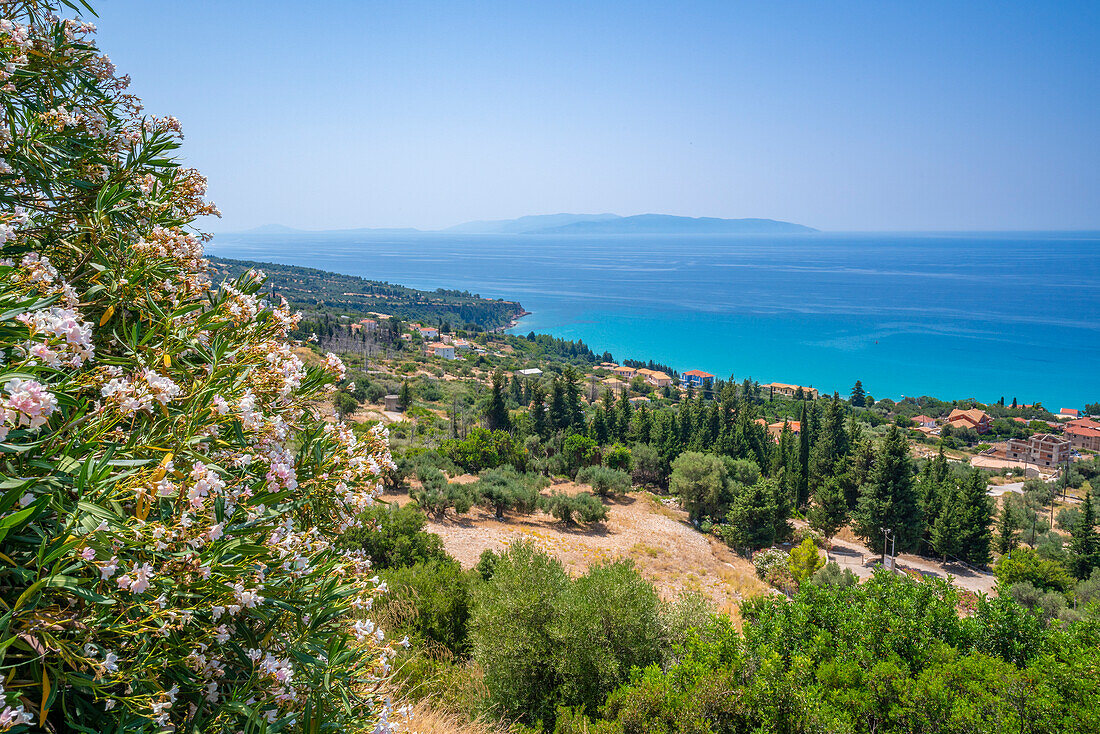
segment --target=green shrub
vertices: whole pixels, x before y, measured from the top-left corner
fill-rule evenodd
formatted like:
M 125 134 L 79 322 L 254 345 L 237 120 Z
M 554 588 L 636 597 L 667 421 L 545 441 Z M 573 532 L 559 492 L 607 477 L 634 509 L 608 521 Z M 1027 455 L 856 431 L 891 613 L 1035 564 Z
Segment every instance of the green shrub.
M 762 579 L 766 578 L 773 568 L 780 567 L 786 568 L 790 562 L 790 554 L 778 548 L 768 548 L 756 552 L 752 556 L 752 562 L 758 577 Z
M 609 468 L 601 465 L 593 465 L 582 468 L 577 474 L 575 481 L 582 484 L 588 484 L 595 490 L 597 494 L 604 497 L 617 494 L 623 494 L 629 491 L 631 486 L 630 475 L 623 471 Z
M 336 396 L 334 403 L 337 413 L 342 416 L 348 416 L 357 411 L 359 407 L 359 402 L 354 396 L 345 391 L 341 391 Z
M 547 730 L 553 729 L 559 706 L 596 710 L 609 692 L 628 680 L 632 668 L 660 661 L 662 646 L 659 600 L 653 586 L 640 576 L 628 560 L 596 565 L 572 582 L 559 562 L 528 542 L 514 544 L 498 558 L 491 578 L 478 592 L 470 626 L 474 660 L 481 665 L 491 704 L 495 712 L 529 725 L 540 723 Z
M 848 587 L 857 584 L 859 580 L 857 575 L 849 569 L 843 569 L 834 561 L 829 561 L 812 575 L 810 582 L 819 585 L 831 585 L 844 587 Z
M 792 549 L 788 563 L 788 567 L 795 583 L 800 585 L 815 574 L 826 562 L 824 557 L 818 553 L 818 549 L 811 538 L 806 538 L 802 543 Z
M 626 446 L 616 442 L 604 451 L 603 459 L 604 465 L 611 469 L 614 469 L 630 473 L 633 463 L 631 450 Z
M 350 529 L 341 538 L 342 545 L 347 548 L 363 551 L 374 567 L 380 569 L 399 568 L 432 561 L 441 561 L 447 558 L 441 538 L 437 535 L 424 531 L 426 520 L 423 512 L 414 504 L 399 506 L 395 503 L 384 504 L 378 502 L 361 515 L 362 526 Z
M 1034 550 L 1022 547 L 1001 556 L 995 566 L 998 587 L 1006 589 L 1020 583 L 1028 583 L 1038 589 L 1046 591 L 1054 591 L 1065 594 L 1074 589 L 1074 581 L 1064 566 L 1057 562 L 1041 556 Z
M 574 495 L 559 492 L 555 492 L 542 500 L 542 509 L 567 525 L 575 524 L 578 520 L 584 523 L 591 523 L 605 520 L 607 516 L 607 511 L 600 499 L 588 492 L 581 492 Z
M 505 430 L 489 431 L 480 427 L 470 428 L 469 433 L 465 439 L 448 439 L 443 441 L 440 450 L 457 465 L 472 473 L 478 473 L 487 468 L 495 468 L 507 464 L 522 470 L 525 466 L 526 456 L 522 446 Z
M 555 617 L 548 632 L 557 643 L 554 648 L 554 667 L 559 680 L 557 692 L 563 703 L 596 711 L 609 692 L 627 680 L 633 667 L 643 667 L 661 660 L 661 628 L 658 616 L 659 599 L 652 585 L 638 574 L 630 560 L 592 565 L 586 573 L 567 586 L 558 600 Z
M 480 503 L 493 511 L 498 519 L 503 519 L 506 512 L 512 511 L 522 514 L 530 514 L 538 508 L 540 496 L 538 491 L 549 482 L 542 476 L 531 474 L 520 474 L 509 466 L 497 469 L 490 469 L 482 472 L 478 481 L 474 487 Z
M 470 636 L 474 658 L 482 667 L 491 705 L 502 714 L 519 717 L 526 722 L 551 721 L 554 711 L 558 679 L 551 664 L 556 643 L 550 632 L 559 598 L 571 581 L 561 563 L 528 543 L 516 543 L 500 556 L 490 580 L 476 595 L 476 603 L 470 621 Z
M 432 645 L 442 645 L 456 656 L 465 654 L 468 648 L 467 629 L 471 599 L 471 585 L 469 576 L 453 558 L 446 557 L 392 569 L 382 574 L 390 590 L 377 601 L 378 614 L 389 623 L 390 633 L 396 636 L 406 635 L 420 648 L 428 648 Z

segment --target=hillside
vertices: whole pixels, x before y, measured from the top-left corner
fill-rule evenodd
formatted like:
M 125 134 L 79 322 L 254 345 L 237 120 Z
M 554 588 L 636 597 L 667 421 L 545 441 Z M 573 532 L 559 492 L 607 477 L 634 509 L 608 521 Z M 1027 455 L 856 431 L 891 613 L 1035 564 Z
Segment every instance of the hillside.
M 210 257 L 219 275 L 215 280 L 237 277 L 251 268 L 261 269 L 268 277 L 266 290 L 285 297 L 296 308 L 311 311 L 333 310 L 360 313 L 376 312 L 430 324 L 448 323 L 454 326 L 478 331 L 498 329 L 506 326 L 525 311 L 519 302 L 485 299 L 465 291 L 438 289 L 430 293 L 394 284 L 308 268 L 278 264 Z

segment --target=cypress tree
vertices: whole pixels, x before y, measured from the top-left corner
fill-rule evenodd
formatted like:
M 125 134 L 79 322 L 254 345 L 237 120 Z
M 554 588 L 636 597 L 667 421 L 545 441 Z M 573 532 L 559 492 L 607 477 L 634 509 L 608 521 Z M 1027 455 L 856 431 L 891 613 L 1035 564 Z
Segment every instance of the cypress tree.
M 853 518 L 855 532 L 876 552 L 882 552 L 884 539 L 883 527 L 890 530 L 896 535 L 897 551 L 904 552 L 915 550 L 923 532 L 923 525 L 908 444 L 904 434 L 896 425 L 891 425 L 876 457 L 869 482 L 862 487 Z
M 802 506 L 809 500 L 809 468 L 810 446 L 810 429 L 808 413 L 806 403 L 802 402 L 800 418 L 799 453 L 799 475 L 797 505 Z
M 1087 579 L 1092 573 L 1093 569 L 1100 568 L 1100 536 L 1096 528 L 1096 514 L 1092 501 L 1090 488 L 1086 493 L 1081 515 L 1071 534 L 1070 550 L 1072 555 L 1070 566 L 1073 573 L 1078 579 Z
M 556 430 L 563 430 L 569 427 L 568 412 L 561 378 L 556 376 L 551 382 L 548 413 L 550 426 Z
M 407 380 L 403 382 L 403 384 L 399 396 L 399 402 L 402 410 L 408 410 L 412 405 L 412 392 Z
M 965 521 L 965 509 L 958 486 L 952 486 L 945 496 L 931 531 L 931 543 L 936 552 L 942 556 L 945 563 L 948 556 L 960 556 L 964 551 L 964 541 L 963 537 Z
M 607 422 L 605 416 L 605 411 L 603 407 L 599 407 L 595 410 L 590 435 L 600 446 L 608 442 L 608 433 Z
M 997 549 L 999 553 L 1003 554 L 1007 553 L 1016 547 L 1018 543 L 1016 533 L 1019 528 L 1019 519 L 1017 514 L 1010 505 L 1006 502 L 1003 506 L 997 522 Z
M 629 396 L 627 390 L 621 391 L 618 413 L 618 434 L 620 438 L 625 440 L 629 433 L 632 414 L 632 405 L 629 400 Z
M 987 494 L 987 484 L 985 476 L 980 469 L 974 469 L 961 487 L 959 494 L 963 520 L 961 536 L 962 551 L 959 555 L 969 563 L 980 566 L 988 565 L 992 559 L 991 549 L 993 540 L 991 526 L 993 518 L 993 501 Z
M 921 499 L 921 507 L 925 525 L 925 533 L 931 542 L 931 534 L 948 497 L 949 492 L 946 484 L 949 471 L 941 444 L 938 456 L 926 465 L 919 481 L 919 492 Z
M 491 378 L 491 392 L 485 415 L 487 427 L 491 430 L 508 430 L 510 426 L 510 420 L 504 393 L 506 378 L 501 371 L 496 371 Z
M 820 431 L 813 436 L 813 444 L 809 482 L 812 490 L 816 490 L 826 478 L 834 474 L 836 462 L 848 454 L 848 438 L 845 425 L 843 408 L 839 396 L 835 395 L 826 403 Z
M 692 412 L 693 404 L 689 402 L 684 402 L 681 406 L 678 415 L 678 429 L 679 439 L 682 447 L 687 448 L 689 445 L 692 437 L 694 422 Z
M 541 438 L 546 438 L 549 433 L 550 424 L 545 403 L 545 390 L 540 382 L 535 382 L 530 389 L 532 399 L 531 404 L 531 416 L 534 430 Z
M 584 425 L 584 410 L 582 406 L 582 392 L 578 375 L 572 365 L 566 365 L 562 372 L 561 381 L 564 403 L 566 412 L 564 429 L 575 425 Z
M 619 430 L 618 418 L 614 393 L 609 387 L 603 392 L 602 399 L 603 407 L 609 435 L 622 441 L 623 437 Z

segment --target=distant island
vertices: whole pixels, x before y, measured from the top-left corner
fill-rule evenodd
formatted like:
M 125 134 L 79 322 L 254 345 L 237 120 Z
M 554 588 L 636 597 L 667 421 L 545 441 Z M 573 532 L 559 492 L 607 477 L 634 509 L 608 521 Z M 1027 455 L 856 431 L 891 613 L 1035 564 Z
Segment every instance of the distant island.
M 572 223 L 538 229 L 528 233 L 535 234 L 784 234 L 817 232 L 813 228 L 789 222 L 755 218 L 727 219 L 704 217 L 697 218 L 655 214 L 645 214 L 609 219 L 578 221 Z
M 725 234 L 792 234 L 817 232 L 814 228 L 790 222 L 758 218 L 727 219 L 710 217 L 690 217 L 659 214 L 644 214 L 625 217 L 611 213 L 595 214 L 560 213 L 545 215 L 532 215 L 503 220 L 479 220 L 467 222 L 440 230 L 420 230 L 413 228 L 363 228 L 326 231 L 350 233 L 401 234 L 425 232 L 439 232 L 451 234 Z M 305 234 L 310 232 L 273 224 L 268 224 L 238 233 L 253 235 L 290 234 Z

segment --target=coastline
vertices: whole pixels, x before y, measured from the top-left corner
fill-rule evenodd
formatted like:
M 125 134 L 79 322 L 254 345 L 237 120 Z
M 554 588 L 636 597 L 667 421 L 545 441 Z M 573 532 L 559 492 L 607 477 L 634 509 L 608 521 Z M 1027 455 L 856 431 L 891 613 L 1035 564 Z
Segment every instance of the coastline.
M 1100 284 L 1100 238 L 1054 234 L 991 234 L 823 233 L 797 236 L 589 237 L 559 235 L 543 237 L 436 235 L 406 235 L 395 249 L 395 238 L 323 235 L 219 236 L 210 254 L 293 264 L 430 290 L 459 289 L 500 301 L 512 301 L 522 312 L 502 314 L 493 330 L 514 333 L 521 328 L 585 343 L 621 358 L 644 358 L 679 368 L 806 385 L 846 394 L 858 379 L 876 397 L 935 395 L 958 400 L 1041 402 L 1056 409 L 1095 402 L 1093 366 L 1100 362 L 1100 328 L 1081 329 L 1081 323 L 1100 324 L 1100 303 L 1093 296 Z M 1066 272 L 1074 272 L 1073 287 L 1066 287 Z M 310 243 L 308 259 L 303 253 L 303 239 Z M 1035 260 L 1037 245 L 1047 255 Z

